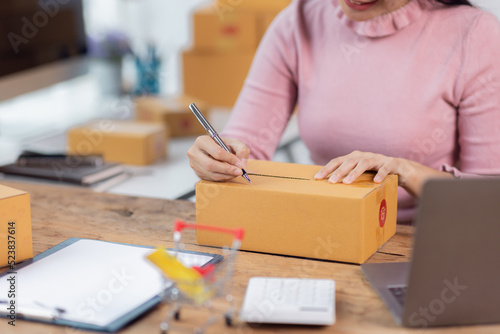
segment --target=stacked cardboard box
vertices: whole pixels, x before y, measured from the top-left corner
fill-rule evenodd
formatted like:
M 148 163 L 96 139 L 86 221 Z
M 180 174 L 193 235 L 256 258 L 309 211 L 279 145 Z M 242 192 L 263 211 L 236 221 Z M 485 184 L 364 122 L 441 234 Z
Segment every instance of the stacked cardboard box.
M 33 256 L 31 216 L 30 205 L 30 196 L 27 192 L 0 185 L 0 226 L 1 230 L 0 235 L 0 267 L 8 265 L 13 270 L 15 263 L 34 257 Z
M 147 121 L 161 123 L 168 130 L 165 135 L 172 137 L 178 137 L 204 135 L 206 131 L 196 118 L 189 108 L 190 103 L 195 103 L 207 118 L 209 118 L 210 107 L 203 101 L 188 96 L 168 97 L 143 96 L 136 99 L 136 119 L 142 121 Z
M 225 0 L 217 0 L 212 4 L 196 11 L 193 16 L 194 46 L 183 53 L 183 60 L 184 92 L 207 102 L 213 105 L 231 107 L 233 106 L 242 87 L 259 43 L 267 28 L 277 14 L 290 3 L 290 0 L 244 0 L 239 1 Z
M 218 10 L 229 10 L 237 8 L 242 9 L 261 10 L 265 10 L 278 12 L 283 9 L 290 4 L 291 0 L 229 0 L 216 0 L 215 5 Z

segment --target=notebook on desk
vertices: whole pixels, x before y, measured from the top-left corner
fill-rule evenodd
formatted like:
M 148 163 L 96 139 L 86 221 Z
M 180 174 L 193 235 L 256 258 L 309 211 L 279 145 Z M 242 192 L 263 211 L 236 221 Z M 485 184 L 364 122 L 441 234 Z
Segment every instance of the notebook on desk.
M 433 180 L 425 184 L 419 205 L 412 262 L 392 263 L 365 263 L 361 267 L 365 275 L 387 305 L 398 323 L 408 327 L 423 327 L 451 325 L 479 324 L 500 322 L 500 300 L 498 254 L 500 254 L 500 207 L 498 203 L 500 196 L 500 178 L 453 180 Z
M 89 186 L 117 176 L 123 174 L 125 170 L 123 165 L 111 163 L 107 163 L 100 166 L 75 166 L 62 162 L 57 162 L 53 164 L 39 167 L 31 166 L 24 166 L 16 164 L 11 164 L 0 167 L 0 173 L 19 176 L 25 176 L 35 178 L 45 179 L 82 185 Z
M 145 259 L 145 255 L 153 251 L 150 247 L 122 244 L 96 240 L 71 238 L 0 276 L 0 302 L 4 304 L 0 309 L 0 315 L 8 318 L 10 314 L 6 306 L 14 301 L 16 318 L 32 320 L 98 331 L 114 332 L 161 301 L 160 294 L 170 285 L 162 277 L 158 270 Z M 219 263 L 223 256 L 203 253 L 184 251 L 179 254 L 179 260 L 188 266 L 202 266 L 208 263 Z M 8 290 L 15 290 L 13 295 L 8 294 Z

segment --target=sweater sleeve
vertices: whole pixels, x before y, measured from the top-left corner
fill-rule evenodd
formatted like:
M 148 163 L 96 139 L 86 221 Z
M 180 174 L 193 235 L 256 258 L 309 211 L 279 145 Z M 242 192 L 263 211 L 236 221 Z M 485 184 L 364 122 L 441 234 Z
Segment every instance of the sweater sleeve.
M 295 26 L 291 5 L 277 16 L 267 31 L 260 44 L 255 56 L 250 70 L 227 125 L 222 134 L 226 137 L 237 138 L 246 144 L 250 149 L 250 158 L 270 160 L 274 153 L 295 106 L 297 93 L 296 69 L 297 65 L 295 44 L 292 37 Z
M 468 177 L 482 175 L 500 175 L 500 24 L 492 14 L 483 12 L 476 20 L 465 43 L 465 57 L 458 84 L 458 90 L 462 94 L 458 108 L 458 125 L 459 163 L 455 166 L 443 165 L 441 170 L 453 173 L 457 177 Z

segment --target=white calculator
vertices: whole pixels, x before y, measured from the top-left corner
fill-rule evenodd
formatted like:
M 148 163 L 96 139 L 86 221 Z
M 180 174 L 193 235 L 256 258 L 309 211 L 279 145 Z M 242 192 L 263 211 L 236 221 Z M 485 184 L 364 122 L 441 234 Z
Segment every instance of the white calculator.
M 243 305 L 240 312 L 240 319 L 247 322 L 258 323 L 295 324 L 312 325 L 332 325 L 335 321 L 335 281 L 328 279 L 311 279 L 289 278 L 263 277 L 253 277 L 249 281 L 245 296 Z

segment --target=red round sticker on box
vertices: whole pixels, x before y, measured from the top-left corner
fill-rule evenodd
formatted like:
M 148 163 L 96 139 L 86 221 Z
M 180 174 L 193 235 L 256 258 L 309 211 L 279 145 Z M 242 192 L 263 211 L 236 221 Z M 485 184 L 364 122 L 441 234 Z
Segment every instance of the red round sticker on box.
M 379 223 L 381 228 L 384 227 L 386 221 L 387 211 L 387 204 L 385 199 L 383 199 L 380 205 L 379 214 Z

